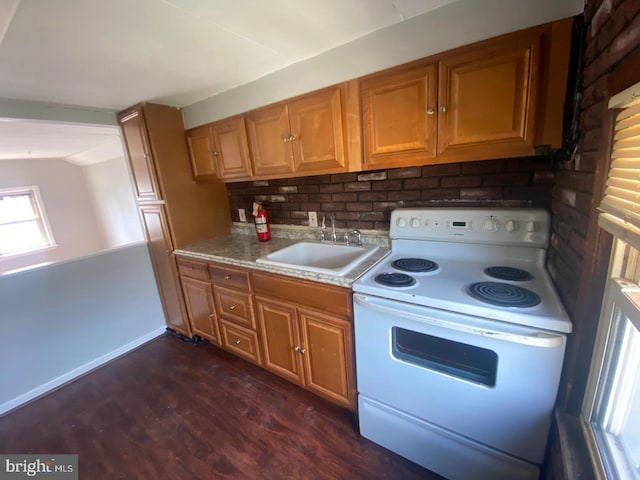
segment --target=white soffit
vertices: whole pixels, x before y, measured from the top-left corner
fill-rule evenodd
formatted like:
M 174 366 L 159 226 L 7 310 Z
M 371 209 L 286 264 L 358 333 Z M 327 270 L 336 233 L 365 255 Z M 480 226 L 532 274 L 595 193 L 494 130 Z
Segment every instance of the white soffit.
M 364 36 L 372 32 L 439 8 L 456 0 L 100 0 L 0 0 L 0 34 L 4 23 L 8 25 L 0 44 L 0 97 L 119 110 L 143 100 L 148 100 L 184 106 L 246 83 Z

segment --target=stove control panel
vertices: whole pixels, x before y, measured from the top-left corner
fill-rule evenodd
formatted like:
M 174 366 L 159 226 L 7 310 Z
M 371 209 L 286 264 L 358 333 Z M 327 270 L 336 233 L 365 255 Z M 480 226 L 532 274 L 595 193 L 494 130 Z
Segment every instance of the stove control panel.
M 433 240 L 527 246 L 543 248 L 547 248 L 549 239 L 550 217 L 547 211 L 539 209 L 498 209 L 476 208 L 403 208 L 392 211 L 389 237 L 422 240 Z

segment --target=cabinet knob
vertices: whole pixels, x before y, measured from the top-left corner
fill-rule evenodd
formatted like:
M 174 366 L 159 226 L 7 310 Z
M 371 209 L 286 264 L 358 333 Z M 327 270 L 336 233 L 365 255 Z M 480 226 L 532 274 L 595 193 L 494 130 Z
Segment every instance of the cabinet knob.
M 445 113 L 447 110 L 445 106 L 440 106 L 438 110 L 441 113 Z
M 217 156 L 220 154 L 216 151 L 210 151 L 210 155 L 213 156 Z
M 242 342 L 240 341 L 242 340 L 238 339 L 236 341 L 235 339 L 235 344 L 238 345 Z
M 229 308 L 231 311 L 235 310 L 236 306 L 235 305 L 231 305 Z
M 282 135 L 282 140 L 286 143 L 291 141 L 290 139 L 290 135 L 284 135 L 283 137 Z
M 294 135 L 290 135 L 289 138 L 290 143 L 292 141 L 294 141 L 298 138 Z
M 430 107 L 431 108 L 427 108 L 426 113 L 428 115 L 434 115 L 435 113 L 435 109 L 434 109 Z
M 295 352 L 299 352 L 300 348 L 300 347 L 296 345 L 294 346 L 293 347 L 293 351 Z
M 231 278 L 231 276 L 229 275 L 225 275 L 224 278 L 224 280 L 230 280 Z
M 215 314 L 214 316 L 214 313 L 210 313 L 209 316 L 209 318 L 214 318 Z
M 306 349 L 302 347 L 300 347 L 299 351 L 302 355 L 303 354 L 306 352 Z

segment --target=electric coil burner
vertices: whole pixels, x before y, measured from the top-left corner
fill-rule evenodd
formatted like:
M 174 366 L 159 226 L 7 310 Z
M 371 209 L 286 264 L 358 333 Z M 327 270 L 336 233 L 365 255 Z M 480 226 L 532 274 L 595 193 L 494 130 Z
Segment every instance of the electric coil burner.
M 380 274 L 375 277 L 375 282 L 379 283 L 379 284 L 391 287 L 406 287 L 414 285 L 417 282 L 414 278 L 407 274 L 399 273 L 391 272 L 393 273 L 384 273 Z
M 510 284 L 497 282 L 478 282 L 470 285 L 467 290 L 470 296 L 480 301 L 494 305 L 504 307 L 527 308 L 537 306 L 541 301 L 540 297 L 535 293 L 522 287 Z
M 394 209 L 390 221 L 391 252 L 353 283 L 354 332 L 358 396 L 358 423 L 361 435 L 451 480 L 490 480 L 505 478 L 512 480 L 539 480 L 559 382 L 567 337 L 572 327 L 545 266 L 550 226 L 550 214 L 539 209 L 430 208 Z
M 498 279 L 510 281 L 527 281 L 532 279 L 533 277 L 528 271 L 513 267 L 505 266 L 493 266 L 485 269 L 484 272 L 491 277 Z
M 417 272 L 423 273 L 435 271 L 439 268 L 438 264 L 430 260 L 421 258 L 401 258 L 391 262 L 392 267 L 399 270 L 410 272 L 419 273 Z

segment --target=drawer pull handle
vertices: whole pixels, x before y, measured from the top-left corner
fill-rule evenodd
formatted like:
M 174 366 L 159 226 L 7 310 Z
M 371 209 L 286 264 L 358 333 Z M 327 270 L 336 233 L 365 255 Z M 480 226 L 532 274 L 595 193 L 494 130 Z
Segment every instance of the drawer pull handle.
M 235 339 L 235 344 L 238 345 L 242 342 L 240 341 L 242 340 L 238 339 L 236 341 Z
M 236 306 L 235 305 L 231 305 L 229 308 L 231 311 L 235 310 Z
M 209 318 L 214 318 L 214 313 L 210 313 L 209 316 Z
M 188 267 L 188 271 L 193 271 L 193 267 Z
M 231 276 L 229 275 L 225 275 L 224 278 L 226 280 L 230 280 L 231 278 Z

